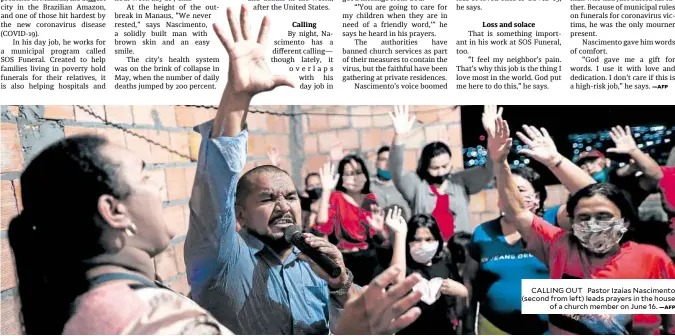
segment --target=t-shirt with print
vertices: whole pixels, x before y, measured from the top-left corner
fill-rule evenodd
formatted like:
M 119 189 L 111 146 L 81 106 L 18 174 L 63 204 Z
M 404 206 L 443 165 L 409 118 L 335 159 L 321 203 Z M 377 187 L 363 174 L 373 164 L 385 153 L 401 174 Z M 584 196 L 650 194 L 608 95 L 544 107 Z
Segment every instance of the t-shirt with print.
M 549 224 L 539 217 L 535 216 L 529 236 L 525 237 L 527 245 L 527 250 L 538 258 L 548 266 L 551 279 L 675 279 L 675 266 L 664 251 L 654 246 L 627 242 L 622 244 L 618 253 L 609 260 L 600 260 L 594 257 L 592 253 L 583 247 L 575 236 L 571 233 Z M 549 315 L 549 329 L 552 334 L 652 334 L 658 331 L 659 325 L 645 322 L 655 320 L 648 315 L 590 315 L 576 314 L 574 315 Z M 675 332 L 675 316 L 668 321 L 667 331 Z
M 150 287 L 133 290 L 126 284 L 117 282 L 99 286 L 87 292 L 77 299 L 74 313 L 64 327 L 63 334 L 72 335 L 77 334 L 94 335 L 101 334 L 140 335 L 193 335 L 197 334 L 206 335 L 233 335 L 233 333 L 221 324 L 205 310 L 191 300 L 184 296 L 165 288 Z
M 523 279 L 549 279 L 548 269 L 541 261 L 525 250 L 521 239 L 513 244 L 507 242 L 500 223 L 501 217 L 498 218 L 484 223 L 475 228 L 471 243 L 468 248 L 470 256 L 479 263 L 479 268 L 473 288 L 480 303 L 480 314 L 498 328 L 512 335 L 525 334 L 544 334 L 548 329 L 547 316 L 543 314 L 531 315 L 522 314 L 521 305 L 521 283 Z

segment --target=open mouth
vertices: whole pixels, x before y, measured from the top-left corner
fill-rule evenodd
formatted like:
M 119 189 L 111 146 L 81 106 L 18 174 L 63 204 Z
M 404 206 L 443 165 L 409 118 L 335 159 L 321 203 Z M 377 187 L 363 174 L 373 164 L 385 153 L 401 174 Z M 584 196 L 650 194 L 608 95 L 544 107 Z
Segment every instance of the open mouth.
M 286 226 L 293 225 L 296 223 L 291 215 L 285 215 L 271 220 L 269 224 L 271 226 Z

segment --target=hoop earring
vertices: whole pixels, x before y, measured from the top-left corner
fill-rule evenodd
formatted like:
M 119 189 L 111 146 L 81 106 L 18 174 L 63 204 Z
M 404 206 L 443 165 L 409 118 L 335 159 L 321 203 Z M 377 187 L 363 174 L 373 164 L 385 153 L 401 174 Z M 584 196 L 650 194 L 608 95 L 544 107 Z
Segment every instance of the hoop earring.
M 136 235 L 137 233 L 137 227 L 134 223 L 130 223 L 125 229 L 125 232 L 127 236 L 131 237 Z

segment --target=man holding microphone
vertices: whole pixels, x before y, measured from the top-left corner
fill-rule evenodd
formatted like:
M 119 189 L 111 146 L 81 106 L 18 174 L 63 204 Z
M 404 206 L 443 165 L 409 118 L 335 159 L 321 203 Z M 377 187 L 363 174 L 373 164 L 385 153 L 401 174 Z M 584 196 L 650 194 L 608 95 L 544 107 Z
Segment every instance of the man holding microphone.
M 190 204 L 190 223 L 185 245 L 185 259 L 193 299 L 208 310 L 221 322 L 237 334 L 315 334 L 340 333 L 393 333 L 413 322 L 419 315 L 419 310 L 413 307 L 420 298 L 419 292 L 408 293 L 420 278 L 413 276 L 385 291 L 387 279 L 377 278 L 365 292 L 352 283 L 353 276 L 344 266 L 341 254 L 335 246 L 306 233 L 304 242 L 341 268 L 339 276 L 332 278 L 284 237 L 284 231 L 300 226 L 301 210 L 299 197 L 291 179 L 285 171 L 273 166 L 258 167 L 239 177 L 247 158 L 248 136 L 246 117 L 252 96 L 283 85 L 293 87 L 289 79 L 271 74 L 264 59 L 265 44 L 269 30 L 269 19 L 264 19 L 256 42 L 250 34 L 246 9 L 242 6 L 239 26 L 229 7 L 227 12 L 233 40 L 227 39 L 217 25 L 213 28 L 230 56 L 228 79 L 215 119 L 195 128 L 202 136 L 197 171 Z M 358 308 L 344 311 L 350 321 L 339 322 L 345 305 Z

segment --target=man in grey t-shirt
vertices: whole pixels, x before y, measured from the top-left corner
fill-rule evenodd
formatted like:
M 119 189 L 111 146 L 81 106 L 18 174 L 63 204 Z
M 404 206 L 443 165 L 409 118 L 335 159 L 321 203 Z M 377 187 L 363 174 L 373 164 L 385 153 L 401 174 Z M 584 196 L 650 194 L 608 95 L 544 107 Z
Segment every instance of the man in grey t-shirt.
M 402 214 L 406 221 L 410 219 L 411 215 L 411 210 L 409 205 L 395 186 L 388 170 L 388 165 L 390 146 L 383 146 L 378 150 L 375 164 L 376 170 L 376 174 L 371 180 L 371 190 L 375 195 L 379 208 L 384 209 L 390 208 L 396 206 L 403 209 Z

